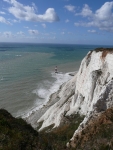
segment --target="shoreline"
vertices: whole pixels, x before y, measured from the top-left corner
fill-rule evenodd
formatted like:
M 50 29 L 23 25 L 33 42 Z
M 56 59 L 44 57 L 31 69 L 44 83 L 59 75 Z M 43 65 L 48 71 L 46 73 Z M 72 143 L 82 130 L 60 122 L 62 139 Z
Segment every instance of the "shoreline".
M 47 101 L 46 101 L 36 110 L 31 110 L 33 111 L 26 116 L 25 117 L 21 117 L 28 122 L 30 124 L 32 124 L 30 125 L 34 128 L 38 127 L 39 123 L 37 123 L 37 122 L 48 109 L 53 105 L 61 99 L 57 96 L 61 90 L 62 86 L 66 84 L 65 83 L 72 79 L 73 76 L 77 74 L 78 71 L 74 71 L 76 72 L 69 72 L 65 74 L 68 74 L 70 77 L 70 79 L 64 82 L 60 85 L 59 86 L 59 87 L 56 92 L 51 93 Z

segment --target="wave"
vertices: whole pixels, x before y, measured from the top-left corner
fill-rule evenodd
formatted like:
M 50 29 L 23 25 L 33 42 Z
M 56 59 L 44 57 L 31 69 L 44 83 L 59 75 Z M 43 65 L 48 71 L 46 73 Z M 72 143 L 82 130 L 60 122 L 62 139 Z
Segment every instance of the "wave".
M 1 77 L 1 81 L 5 80 L 3 79 L 5 78 Z
M 14 55 L 17 57 L 21 57 L 23 55 Z
M 22 118 L 24 118 L 28 117 L 34 112 L 38 110 L 44 106 L 49 100 L 50 95 L 56 92 L 57 90 L 58 92 L 58 90 L 62 84 L 66 82 L 72 78 L 73 77 L 68 74 L 70 73 L 65 73 L 65 74 L 61 72 L 59 73 L 57 73 L 51 72 L 51 76 L 53 80 L 54 78 L 54 81 L 44 80 L 38 85 L 37 89 L 33 90 L 32 93 L 35 94 L 36 94 L 37 98 L 35 104 L 34 103 L 34 107 L 30 108 L 32 109 L 30 110 L 26 113 L 22 115 Z

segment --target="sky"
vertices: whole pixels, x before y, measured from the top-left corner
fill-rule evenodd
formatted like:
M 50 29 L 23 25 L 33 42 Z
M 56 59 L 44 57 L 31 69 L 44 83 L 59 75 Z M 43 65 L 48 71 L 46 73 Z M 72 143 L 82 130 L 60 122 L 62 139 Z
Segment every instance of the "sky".
M 109 45 L 113 45 L 113 1 L 100 0 L 96 1 L 88 0 L 0 0 L 0 42 L 14 42 L 37 43 L 53 43 L 76 44 L 90 44 Z

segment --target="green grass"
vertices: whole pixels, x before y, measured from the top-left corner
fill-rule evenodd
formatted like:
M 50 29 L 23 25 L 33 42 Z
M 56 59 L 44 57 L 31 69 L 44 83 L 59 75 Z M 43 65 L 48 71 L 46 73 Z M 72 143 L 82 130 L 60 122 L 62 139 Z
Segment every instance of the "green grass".
M 83 119 L 85 117 L 80 117 L 80 115 L 72 115 L 74 116 L 66 117 L 66 119 L 67 123 L 65 123 L 59 127 L 52 130 L 50 131 L 52 132 L 45 132 L 45 130 L 39 133 L 40 139 L 43 144 L 43 149 L 46 149 L 48 147 L 50 148 L 47 150 L 62 150 L 66 149 L 66 143 L 69 142 L 69 141 L 72 137 L 75 131 L 76 130 Z M 47 131 L 49 129 L 48 127 Z
M 100 47 L 95 49 L 96 52 L 108 50 L 106 51 L 113 51 L 113 48 L 106 48 Z
M 15 118 L 10 115 L 6 110 L 2 109 L 0 111 L 0 150 L 40 150 L 38 149 L 45 150 L 62 150 L 66 149 L 66 144 L 70 139 L 73 135 L 74 132 L 78 127 L 80 123 L 83 119 L 85 117 L 81 117 L 78 115 L 73 115 L 69 117 L 66 117 L 65 120 L 66 122 L 59 127 L 54 129 L 55 130 L 50 130 L 52 129 L 54 125 L 52 125 L 46 128 L 41 132 L 39 133 L 35 130 L 21 118 Z M 42 122 L 40 125 L 41 126 Z
M 0 111 L 0 150 L 35 150 L 38 146 L 38 132 L 37 132 L 28 124 L 22 119 L 21 118 L 17 119 L 16 119 L 13 117 L 6 111 L 2 109 Z
M 2 109 L 0 111 L 0 150 L 50 150 L 112 150 L 113 148 L 113 117 L 112 112 L 109 113 L 107 117 L 111 122 L 112 123 L 104 124 L 98 124 L 98 127 L 95 123 L 96 128 L 94 129 L 97 130 L 94 135 L 90 130 L 90 128 L 87 130 L 83 132 L 82 136 L 83 136 L 78 143 L 78 144 L 77 148 L 69 148 L 71 149 L 66 148 L 66 144 L 72 137 L 75 131 L 78 127 L 81 122 L 83 121 L 84 117 L 79 115 L 78 114 L 67 117 L 65 117 L 65 121 L 62 123 L 60 127 L 53 129 L 52 129 L 54 125 L 52 125 L 46 128 L 42 131 L 38 133 L 37 131 L 33 129 L 30 125 L 26 123 L 23 119 L 19 118 L 18 119 L 13 117 L 6 111 Z M 87 133 L 91 135 L 88 141 L 87 140 L 85 144 L 82 148 L 81 142 L 83 137 L 87 135 Z M 42 122 L 40 125 L 41 126 Z

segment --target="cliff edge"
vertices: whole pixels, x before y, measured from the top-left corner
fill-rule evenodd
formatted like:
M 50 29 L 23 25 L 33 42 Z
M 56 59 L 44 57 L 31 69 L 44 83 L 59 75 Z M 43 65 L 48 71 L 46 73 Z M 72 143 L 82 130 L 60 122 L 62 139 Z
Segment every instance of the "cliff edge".
M 113 106 L 113 54 L 113 49 L 111 48 L 98 48 L 93 51 L 90 51 L 82 61 L 78 73 L 70 80 L 67 83 L 63 84 L 61 88 L 56 94 L 51 101 L 57 99 L 55 103 L 37 120 L 37 123 L 42 123 L 42 125 L 40 129 L 41 130 L 48 126 L 53 125 L 53 128 L 57 127 L 62 124 L 65 123 L 65 117 L 70 116 L 74 114 L 80 114 L 81 116 L 85 116 L 84 120 L 83 121 L 75 132 L 69 143 L 66 145 L 70 146 L 75 147 L 76 143 L 75 140 L 76 134 L 77 134 L 82 131 L 84 127 L 88 124 L 89 119 L 93 117 L 95 114 L 98 115 L 102 112 Z
M 93 149 L 100 150 L 109 149 L 113 149 L 113 64 L 113 49 L 109 48 L 100 48 L 90 51 L 82 61 L 79 70 L 76 75 L 72 77 L 72 79 L 62 85 L 59 90 L 55 93 L 51 95 L 50 99 L 46 105 L 42 108 L 37 111 L 32 113 L 29 118 L 26 118 L 26 121 L 32 124 L 40 132 L 38 133 L 29 125 L 21 119 L 16 119 L 4 110 L 0 110 L 0 149 L 37 149 L 51 150 L 55 149 L 60 150 L 70 150 L 74 149 L 78 150 L 80 149 L 89 150 Z M 67 147 L 63 146 L 67 143 Z

